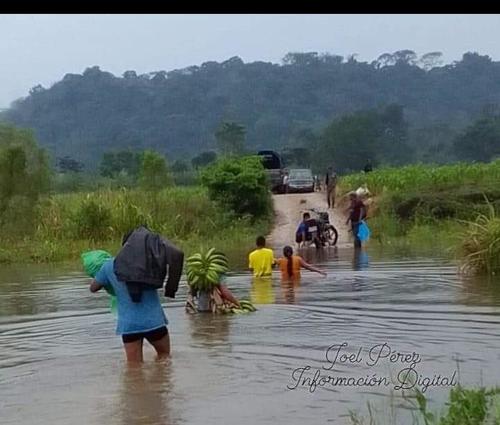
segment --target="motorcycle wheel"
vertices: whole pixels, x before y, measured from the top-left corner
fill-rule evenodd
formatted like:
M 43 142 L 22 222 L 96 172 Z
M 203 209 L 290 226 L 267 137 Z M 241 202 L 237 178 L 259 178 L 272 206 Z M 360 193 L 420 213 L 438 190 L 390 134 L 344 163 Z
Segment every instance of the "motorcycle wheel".
M 328 240 L 328 244 L 331 246 L 335 246 L 337 242 L 338 238 L 338 232 L 334 226 L 332 225 L 328 225 L 326 229 L 326 232 Z

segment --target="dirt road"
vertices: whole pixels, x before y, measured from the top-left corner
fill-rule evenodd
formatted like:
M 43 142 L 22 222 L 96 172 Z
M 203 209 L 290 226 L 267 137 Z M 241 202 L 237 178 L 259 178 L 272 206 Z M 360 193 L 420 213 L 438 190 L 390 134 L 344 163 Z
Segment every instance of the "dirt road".
M 321 211 L 327 211 L 326 196 L 325 192 L 313 192 L 315 193 L 297 194 L 289 194 L 273 195 L 274 210 L 276 215 L 274 228 L 268 238 L 269 245 L 279 249 L 285 245 L 290 245 L 295 246 L 295 232 L 302 218 L 302 213 L 309 208 L 315 208 Z M 343 212 L 346 206 L 342 205 L 332 210 L 328 210 L 330 217 L 330 221 L 335 227 L 339 234 L 337 245 L 339 247 L 351 244 L 348 228 L 345 224 L 346 218 Z

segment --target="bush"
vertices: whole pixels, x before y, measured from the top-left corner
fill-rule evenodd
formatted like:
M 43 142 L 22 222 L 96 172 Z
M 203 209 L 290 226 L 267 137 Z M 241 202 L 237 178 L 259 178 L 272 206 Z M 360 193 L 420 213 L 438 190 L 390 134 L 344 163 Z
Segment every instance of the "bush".
M 210 198 L 216 201 L 239 216 L 251 215 L 254 219 L 267 216 L 271 209 L 271 199 L 268 187 L 267 175 L 263 166 L 260 158 L 255 156 L 247 156 L 249 157 L 231 158 L 226 158 L 219 160 L 214 164 L 208 167 L 202 171 L 201 178 L 202 184 L 208 188 Z
M 104 240 L 109 237 L 111 229 L 111 218 L 112 218 L 110 209 L 106 207 L 87 196 L 87 198 L 81 203 L 80 207 L 77 211 L 74 219 L 76 226 L 76 236 L 82 238 L 93 240 Z
M 0 233 L 3 238 L 14 235 L 28 234 L 34 229 L 34 214 L 35 206 L 40 196 L 48 190 L 50 173 L 45 152 L 39 148 L 31 132 L 0 124 Z
M 460 249 L 462 257 L 462 270 L 478 274 L 496 274 L 500 273 L 500 217 L 497 216 L 494 208 L 490 204 L 490 212 L 489 216 L 480 214 L 475 221 L 468 222 L 468 227 L 463 235 Z

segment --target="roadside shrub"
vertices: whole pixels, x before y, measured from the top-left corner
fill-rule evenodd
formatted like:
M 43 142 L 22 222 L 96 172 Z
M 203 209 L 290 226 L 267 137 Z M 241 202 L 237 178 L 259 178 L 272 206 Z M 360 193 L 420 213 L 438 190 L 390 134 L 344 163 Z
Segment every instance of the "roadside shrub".
M 208 189 L 210 198 L 216 201 L 235 213 L 239 216 L 251 215 L 254 219 L 268 215 L 271 210 L 271 199 L 268 187 L 267 175 L 263 166 L 260 158 L 255 156 L 223 158 L 202 171 L 201 178 L 202 184 Z

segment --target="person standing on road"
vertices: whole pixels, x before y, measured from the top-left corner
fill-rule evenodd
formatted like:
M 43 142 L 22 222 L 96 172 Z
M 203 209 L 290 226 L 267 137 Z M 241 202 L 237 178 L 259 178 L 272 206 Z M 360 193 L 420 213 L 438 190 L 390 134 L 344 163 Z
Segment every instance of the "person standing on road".
M 325 184 L 327 193 L 327 200 L 328 208 L 332 208 L 333 210 L 335 203 L 335 198 L 337 179 L 337 175 L 332 166 L 330 166 L 327 171 L 325 180 Z

